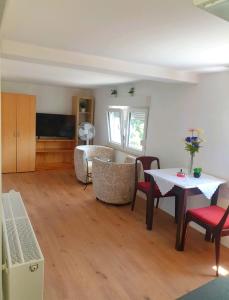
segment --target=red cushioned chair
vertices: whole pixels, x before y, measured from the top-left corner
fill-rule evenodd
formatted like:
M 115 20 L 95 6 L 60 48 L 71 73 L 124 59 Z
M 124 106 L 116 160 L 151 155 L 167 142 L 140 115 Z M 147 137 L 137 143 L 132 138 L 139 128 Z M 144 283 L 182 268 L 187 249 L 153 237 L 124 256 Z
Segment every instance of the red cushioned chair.
M 132 204 L 131 209 L 134 210 L 137 190 L 139 190 L 142 192 L 147 196 L 150 191 L 150 175 L 144 172 L 144 176 L 145 181 L 138 181 L 139 165 L 141 164 L 143 168 L 144 171 L 146 170 L 150 170 L 151 168 L 151 164 L 156 161 L 157 167 L 159 170 L 160 168 L 160 162 L 158 158 L 157 157 L 147 156 L 136 157 L 135 168 L 135 189 Z M 158 199 L 157 200 L 156 207 L 158 208 L 160 198 L 163 197 L 168 197 L 175 196 L 170 193 L 164 196 L 162 196 L 160 191 L 157 185 L 155 184 L 153 197 Z M 175 218 L 177 221 L 177 200 L 176 198 Z
M 139 164 L 140 162 L 143 168 L 143 171 L 151 169 L 151 165 L 155 160 L 157 164 L 157 168 L 160 169 L 160 163 L 158 158 L 157 157 L 145 156 L 141 156 L 143 157 L 138 157 L 136 158 L 135 167 L 135 190 L 131 209 L 134 210 L 135 203 L 137 190 L 139 190 L 145 194 L 147 195 L 149 193 L 150 189 L 150 175 L 144 173 L 144 177 L 145 181 L 142 181 L 138 182 L 139 172 Z M 159 202 L 159 198 L 161 197 L 160 192 L 157 186 L 156 187 L 157 195 L 155 195 L 155 199 L 156 197 L 157 199 L 156 207 L 158 208 Z
M 182 249 L 184 249 L 185 244 L 187 227 L 189 222 L 194 222 L 203 227 L 212 235 L 212 240 L 215 241 L 216 266 L 216 276 L 218 276 L 218 272 L 220 256 L 220 242 L 222 236 L 229 236 L 229 206 L 225 209 L 218 206 L 211 206 L 207 207 L 193 209 L 189 209 L 186 214 L 183 232 L 182 241 Z

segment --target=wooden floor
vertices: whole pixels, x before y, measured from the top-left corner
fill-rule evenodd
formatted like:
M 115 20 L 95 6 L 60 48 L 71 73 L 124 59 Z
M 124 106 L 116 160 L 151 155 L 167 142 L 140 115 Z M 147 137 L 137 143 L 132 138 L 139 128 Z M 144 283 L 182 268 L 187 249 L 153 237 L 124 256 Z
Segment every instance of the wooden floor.
M 153 300 L 174 299 L 203 284 L 213 279 L 215 274 L 212 268 L 214 264 L 214 249 L 213 244 L 204 242 L 202 234 L 190 229 L 185 252 L 177 252 L 174 248 L 176 227 L 172 218 L 158 209 L 155 216 L 154 231 L 150 232 L 145 229 L 145 204 L 143 200 L 136 201 L 136 210 L 132 213 L 129 206 L 115 207 L 106 205 L 95 200 L 91 184 L 85 192 L 83 186 L 76 181 L 75 176 L 72 170 L 60 171 L 43 171 L 32 173 L 3 175 L 3 191 L 14 189 L 21 192 L 30 216 L 45 258 L 45 300 L 120 300 Z M 222 248 L 222 266 L 229 269 L 229 249 Z

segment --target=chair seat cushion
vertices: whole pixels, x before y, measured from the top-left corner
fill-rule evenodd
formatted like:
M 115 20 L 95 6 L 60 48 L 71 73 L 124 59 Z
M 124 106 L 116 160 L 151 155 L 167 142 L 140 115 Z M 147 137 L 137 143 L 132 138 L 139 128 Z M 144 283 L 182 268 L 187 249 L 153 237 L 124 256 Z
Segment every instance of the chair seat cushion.
M 138 183 L 138 189 L 145 193 L 148 193 L 150 190 L 150 182 L 141 181 L 139 182 Z M 161 195 L 160 191 L 156 183 L 154 186 L 155 197 L 156 196 L 160 197 Z
M 188 212 L 190 214 L 206 224 L 210 225 L 215 227 L 220 221 L 222 218 L 226 210 L 225 209 L 218 206 L 208 206 L 210 207 L 197 208 L 193 209 L 189 209 Z M 225 223 L 224 228 L 225 229 L 229 228 L 229 217 L 227 217 L 227 219 Z

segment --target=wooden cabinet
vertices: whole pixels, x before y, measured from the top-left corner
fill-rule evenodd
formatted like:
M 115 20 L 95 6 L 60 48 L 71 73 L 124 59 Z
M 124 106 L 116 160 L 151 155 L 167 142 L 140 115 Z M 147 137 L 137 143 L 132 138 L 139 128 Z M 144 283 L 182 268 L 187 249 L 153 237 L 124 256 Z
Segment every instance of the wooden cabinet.
M 35 153 L 36 139 L 35 135 L 36 105 L 36 100 L 35 96 L 20 94 L 2 93 L 2 173 L 35 171 Z
M 73 168 L 74 149 L 75 147 L 75 140 L 69 140 L 59 139 L 61 140 L 55 139 L 38 139 L 36 145 L 36 170 L 62 169 Z
M 16 162 L 17 164 L 16 155 L 16 150 L 17 138 L 16 140 L 17 130 L 16 120 L 17 110 L 16 99 L 14 96 L 13 98 L 11 94 L 2 94 L 1 101 L 1 110 L 2 118 L 1 116 L 2 126 L 2 171 L 3 173 L 12 172 L 16 172 Z
M 76 141 L 78 145 L 86 143 L 81 140 L 80 139 L 78 135 L 79 125 L 84 122 L 88 122 L 92 124 L 94 124 L 94 99 L 93 97 L 89 97 L 73 96 L 72 101 L 72 112 L 76 117 Z

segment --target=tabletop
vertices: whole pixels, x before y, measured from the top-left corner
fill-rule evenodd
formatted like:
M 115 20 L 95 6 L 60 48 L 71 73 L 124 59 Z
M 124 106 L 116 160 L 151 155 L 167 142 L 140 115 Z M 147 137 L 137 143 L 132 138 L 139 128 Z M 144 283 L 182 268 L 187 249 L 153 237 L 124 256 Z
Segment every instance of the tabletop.
M 209 200 L 213 194 L 218 187 L 222 184 L 226 182 L 224 179 L 219 178 L 206 174 L 202 173 L 201 178 L 195 178 L 192 176 L 187 175 L 184 177 L 179 177 L 175 174 L 180 171 L 181 168 L 171 168 L 169 169 L 160 169 L 146 170 L 145 173 L 152 175 L 160 190 L 163 196 L 165 194 L 170 190 L 171 190 L 173 186 L 177 186 L 183 189 L 189 189 L 196 188 L 200 189 Z M 186 169 L 182 169 L 185 174 L 188 173 Z

